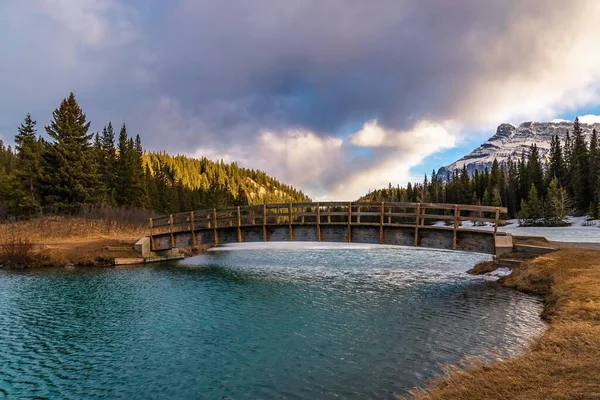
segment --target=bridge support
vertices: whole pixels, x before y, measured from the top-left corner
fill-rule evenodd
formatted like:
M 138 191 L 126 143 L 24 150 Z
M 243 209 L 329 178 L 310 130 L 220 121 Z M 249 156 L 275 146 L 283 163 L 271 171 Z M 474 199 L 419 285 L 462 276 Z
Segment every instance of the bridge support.
M 381 202 L 380 221 L 380 244 L 383 244 L 384 242 L 384 213 L 385 215 L 384 208 L 384 202 Z
M 320 206 L 318 202 L 317 204 L 316 212 L 317 216 L 317 223 L 316 221 L 317 228 L 317 236 L 318 242 L 321 242 L 322 238 L 321 234 L 321 230 L 320 221 L 321 223 Z
M 421 205 L 420 201 L 417 205 L 416 214 L 415 230 L 414 237 L 414 247 L 419 246 L 419 228 L 421 212 Z

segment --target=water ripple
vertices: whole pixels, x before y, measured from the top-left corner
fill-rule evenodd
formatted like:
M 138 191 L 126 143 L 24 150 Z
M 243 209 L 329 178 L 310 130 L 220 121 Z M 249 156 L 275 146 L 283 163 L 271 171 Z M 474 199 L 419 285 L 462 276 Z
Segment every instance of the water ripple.
M 310 249 L 224 251 L 212 252 L 179 263 L 134 269 L 71 270 L 0 272 L 0 398 L 46 398 L 67 399 L 94 398 L 160 399 L 183 398 L 275 398 L 298 399 L 342 398 L 394 398 L 439 373 L 441 364 L 455 363 L 467 356 L 505 357 L 519 350 L 544 326 L 538 317 L 542 307 L 539 299 L 501 288 L 497 283 L 466 275 L 464 271 L 483 256 L 459 253 L 380 248 L 325 248 L 316 246 Z

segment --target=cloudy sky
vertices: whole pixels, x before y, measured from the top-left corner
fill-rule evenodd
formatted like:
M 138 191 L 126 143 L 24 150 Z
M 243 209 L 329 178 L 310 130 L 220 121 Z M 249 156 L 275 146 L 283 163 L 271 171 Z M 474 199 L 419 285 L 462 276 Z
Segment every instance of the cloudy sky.
M 262 169 L 320 199 L 353 199 L 369 190 L 391 184 L 403 184 L 463 155 L 491 135 L 498 123 L 561 118 L 600 113 L 600 23 L 600 2 L 593 0 L 418 0 L 39 0 L 1 0 L 0 5 L 0 138 L 10 143 L 17 126 L 28 111 L 43 127 L 62 98 L 74 90 L 96 131 L 110 120 L 116 125 L 126 122 L 131 132 L 140 133 L 147 149 L 236 161 L 244 166 Z

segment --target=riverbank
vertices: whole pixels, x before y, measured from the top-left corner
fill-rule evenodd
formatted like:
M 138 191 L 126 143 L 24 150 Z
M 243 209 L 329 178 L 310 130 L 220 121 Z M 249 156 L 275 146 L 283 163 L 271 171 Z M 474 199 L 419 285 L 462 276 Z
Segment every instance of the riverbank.
M 542 317 L 551 324 L 549 328 L 522 353 L 515 357 L 488 365 L 475 365 L 466 368 L 448 367 L 446 375 L 434 381 L 424 389 L 416 390 L 410 398 L 417 400 L 465 399 L 600 399 L 600 309 L 600 250 L 565 249 L 526 261 L 514 270 L 512 274 L 502 279 L 502 285 L 529 293 L 544 296 L 544 309 Z
M 146 227 L 138 224 L 130 223 L 124 223 L 108 219 L 92 219 L 77 217 L 46 217 L 32 220 L 0 224 L 0 266 L 16 268 L 23 267 L 60 267 L 69 265 L 78 266 L 105 266 L 112 265 L 115 258 L 140 257 L 132 248 L 137 239 L 147 233 Z

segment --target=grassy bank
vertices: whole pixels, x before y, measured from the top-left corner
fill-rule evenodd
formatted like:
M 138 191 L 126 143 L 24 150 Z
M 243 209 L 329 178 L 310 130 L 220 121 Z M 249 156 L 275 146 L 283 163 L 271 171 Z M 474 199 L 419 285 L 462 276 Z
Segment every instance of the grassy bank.
M 544 309 L 542 317 L 550 323 L 550 327 L 525 351 L 516 357 L 489 365 L 476 365 L 466 368 L 450 367 L 445 376 L 434 381 L 427 387 L 412 394 L 411 398 L 418 400 L 453 399 L 600 399 L 600 251 L 584 250 L 562 250 L 530 260 L 514 270 L 513 274 L 502 281 L 504 285 L 521 291 L 544 296 Z
M 120 222 L 111 218 L 87 218 L 79 217 L 47 217 L 17 222 L 8 222 L 0 224 L 0 265 L 6 267 L 21 267 L 25 266 L 36 267 L 74 265 L 83 265 L 90 266 L 111 264 L 113 259 L 119 257 L 138 257 L 132 248 L 136 240 L 148 233 L 145 225 L 133 222 Z

